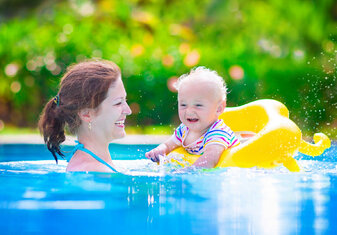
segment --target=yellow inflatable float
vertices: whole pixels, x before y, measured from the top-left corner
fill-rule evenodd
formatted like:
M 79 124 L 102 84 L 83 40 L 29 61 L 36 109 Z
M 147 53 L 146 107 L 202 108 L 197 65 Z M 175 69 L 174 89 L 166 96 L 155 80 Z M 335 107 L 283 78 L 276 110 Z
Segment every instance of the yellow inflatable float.
M 297 125 L 289 119 L 289 112 L 285 105 L 275 100 L 266 99 L 259 100 L 237 107 L 226 108 L 224 113 L 219 116 L 234 132 L 248 131 L 257 133 L 245 142 L 237 146 L 224 151 L 216 167 L 239 167 L 248 168 L 252 167 L 265 168 L 272 168 L 283 164 L 289 171 L 296 172 L 300 171 L 300 168 L 293 157 L 298 151 L 307 155 L 313 156 L 317 156 L 323 153 L 325 149 L 329 148 L 331 144 L 330 140 L 324 133 L 318 133 L 314 135 L 314 140 L 315 144 L 308 143 L 303 140 L 301 131 Z M 181 146 L 169 154 L 178 155 L 182 158 L 181 165 L 193 164 L 199 156 L 187 153 Z

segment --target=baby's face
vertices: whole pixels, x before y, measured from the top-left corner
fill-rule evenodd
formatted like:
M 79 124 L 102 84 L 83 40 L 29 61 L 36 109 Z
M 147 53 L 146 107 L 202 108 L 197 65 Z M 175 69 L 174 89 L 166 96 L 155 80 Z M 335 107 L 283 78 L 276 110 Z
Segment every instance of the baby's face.
M 182 123 L 188 127 L 190 131 L 202 134 L 206 132 L 213 123 L 217 120 L 219 115 L 222 113 L 223 109 L 219 109 L 219 105 L 221 105 L 222 98 L 214 84 L 210 84 L 206 82 L 202 82 L 194 83 L 190 81 L 186 81 L 179 87 L 178 98 L 178 105 L 179 117 Z

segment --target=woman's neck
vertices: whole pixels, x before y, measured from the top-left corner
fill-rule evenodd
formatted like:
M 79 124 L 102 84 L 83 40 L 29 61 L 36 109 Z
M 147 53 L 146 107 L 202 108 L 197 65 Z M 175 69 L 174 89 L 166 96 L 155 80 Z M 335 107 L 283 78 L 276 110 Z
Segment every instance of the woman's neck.
M 101 158 L 106 161 L 111 161 L 111 157 L 109 151 L 109 143 L 108 141 L 104 141 L 100 138 L 93 134 L 91 135 L 78 134 L 78 141 L 82 144 L 83 144 L 85 148 L 91 151 L 95 154 Z

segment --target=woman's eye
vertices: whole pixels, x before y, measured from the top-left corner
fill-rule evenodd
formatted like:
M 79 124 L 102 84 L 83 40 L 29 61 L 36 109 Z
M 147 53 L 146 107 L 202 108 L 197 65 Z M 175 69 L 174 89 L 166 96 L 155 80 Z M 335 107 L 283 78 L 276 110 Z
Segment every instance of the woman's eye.
M 127 100 L 125 99 L 120 100 L 117 104 L 116 102 L 114 105 L 115 106 L 119 106 L 124 104 L 122 103 L 127 103 Z

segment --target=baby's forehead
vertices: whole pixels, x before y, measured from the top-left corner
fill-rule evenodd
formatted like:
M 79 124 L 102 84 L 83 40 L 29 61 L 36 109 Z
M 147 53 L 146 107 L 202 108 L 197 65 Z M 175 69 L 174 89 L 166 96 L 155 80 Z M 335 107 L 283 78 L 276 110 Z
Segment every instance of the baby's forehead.
M 190 78 L 186 78 L 180 85 L 180 88 L 187 87 L 192 87 L 190 86 L 201 88 L 208 90 L 218 91 L 221 92 L 222 88 L 223 87 L 218 84 L 212 79 L 205 77 L 188 77 Z
M 218 84 L 215 82 L 209 79 L 187 79 L 181 83 L 180 86 L 179 93 L 182 92 L 193 90 L 193 91 L 198 92 L 203 91 L 202 93 L 210 97 L 213 97 L 217 99 L 222 99 L 222 87 Z M 191 89 L 186 89 L 186 88 L 190 88 Z

